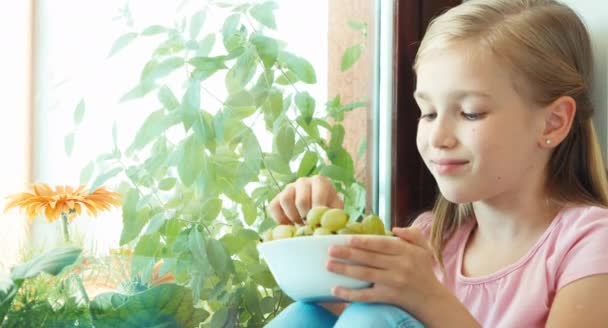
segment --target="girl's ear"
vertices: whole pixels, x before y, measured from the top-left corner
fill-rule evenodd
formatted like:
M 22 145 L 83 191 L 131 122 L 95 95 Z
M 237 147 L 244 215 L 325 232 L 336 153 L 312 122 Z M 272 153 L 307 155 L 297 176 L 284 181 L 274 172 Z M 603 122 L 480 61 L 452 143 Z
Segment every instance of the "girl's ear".
M 567 136 L 569 132 L 576 113 L 576 102 L 571 96 L 562 96 L 545 108 L 544 129 L 539 142 L 539 146 L 547 148 L 553 148 L 560 144 Z

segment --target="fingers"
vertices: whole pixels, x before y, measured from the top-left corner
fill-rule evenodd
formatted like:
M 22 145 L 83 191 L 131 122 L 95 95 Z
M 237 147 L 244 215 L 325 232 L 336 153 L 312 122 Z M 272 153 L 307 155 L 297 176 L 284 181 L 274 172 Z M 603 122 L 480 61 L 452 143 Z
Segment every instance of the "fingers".
M 271 216 L 280 224 L 291 224 L 290 220 L 284 212 L 281 206 L 280 201 L 280 197 L 277 196 L 272 200 L 268 206 L 268 211 Z
M 312 188 L 310 183 L 303 179 L 300 179 L 295 182 L 295 188 L 296 192 L 295 197 L 295 205 L 299 214 L 299 218 L 305 218 L 307 214 L 311 207 L 311 190 Z
M 368 266 L 380 269 L 387 269 L 394 266 L 394 256 L 393 256 L 371 252 L 355 248 L 342 246 L 332 246 L 329 250 L 329 255 L 334 258 L 337 258 L 351 261 L 359 264 Z
M 368 235 L 370 236 L 354 236 L 349 239 L 348 246 L 372 252 L 383 254 L 393 255 L 397 255 L 402 254 L 407 251 L 408 244 L 396 238 L 390 238 L 377 236 Z
M 429 251 L 432 250 L 428 242 L 427 238 L 423 235 L 421 231 L 416 228 L 400 228 L 396 227 L 392 229 L 393 233 L 400 238 L 410 243 L 423 248 Z
M 292 183 L 280 194 L 279 201 L 281 206 L 285 214 L 291 222 L 299 224 L 303 224 L 302 218 L 299 213 L 295 205 L 296 188 Z
M 332 204 L 334 204 L 335 200 L 338 196 L 336 190 L 327 178 L 320 176 L 310 178 L 311 188 L 312 207 L 325 206 L 332 207 Z
M 343 208 L 343 201 L 327 177 L 316 176 L 307 178 L 301 178 L 289 185 L 272 200 L 268 207 L 269 214 L 280 224 L 302 224 L 308 212 L 312 207 L 323 206 L 334 208 Z

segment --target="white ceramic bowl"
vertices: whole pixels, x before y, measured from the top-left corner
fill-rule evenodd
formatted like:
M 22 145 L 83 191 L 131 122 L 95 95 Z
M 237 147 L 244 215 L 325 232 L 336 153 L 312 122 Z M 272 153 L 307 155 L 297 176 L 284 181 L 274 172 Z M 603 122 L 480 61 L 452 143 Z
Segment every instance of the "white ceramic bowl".
M 261 255 L 265 260 L 278 285 L 288 296 L 294 300 L 308 302 L 335 302 L 340 300 L 331 295 L 331 289 L 336 286 L 341 286 L 349 288 L 362 288 L 369 287 L 370 283 L 327 271 L 325 264 L 329 259 L 328 250 L 331 245 L 345 245 L 350 235 L 323 235 L 319 236 L 307 236 L 276 240 L 260 243 L 257 247 Z M 367 235 L 365 237 L 382 238 L 397 238 L 389 236 Z

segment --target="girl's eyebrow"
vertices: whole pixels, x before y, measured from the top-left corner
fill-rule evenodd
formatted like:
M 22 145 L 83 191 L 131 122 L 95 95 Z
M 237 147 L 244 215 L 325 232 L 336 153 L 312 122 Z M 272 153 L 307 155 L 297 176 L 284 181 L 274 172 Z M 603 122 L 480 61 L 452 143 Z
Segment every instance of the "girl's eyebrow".
M 484 92 L 473 90 L 458 90 L 449 93 L 448 96 L 451 99 L 458 100 L 463 99 L 468 97 L 472 97 L 491 98 L 490 94 Z M 413 95 L 415 97 L 413 98 L 429 101 L 430 97 L 424 91 L 416 90 Z

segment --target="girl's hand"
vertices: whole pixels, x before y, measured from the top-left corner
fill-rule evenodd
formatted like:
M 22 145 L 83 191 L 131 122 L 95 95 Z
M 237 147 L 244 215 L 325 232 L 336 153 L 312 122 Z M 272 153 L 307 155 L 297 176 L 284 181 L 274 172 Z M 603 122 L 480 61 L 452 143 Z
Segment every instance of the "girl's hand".
M 393 228 L 393 233 L 400 238 L 381 238 L 370 236 L 354 236 L 350 238 L 348 245 L 331 247 L 329 252 L 330 256 L 359 263 L 365 266 L 351 265 L 334 260 L 327 261 L 327 269 L 332 272 L 363 280 L 374 283 L 370 288 L 358 289 L 350 289 L 338 286 L 333 289 L 333 295 L 349 301 L 355 301 L 394 304 L 414 313 L 423 308 L 445 292 L 445 287 L 437 280 L 433 268 L 435 261 L 430 247 L 423 235 L 416 228 Z
M 303 219 L 312 207 L 323 206 L 334 208 L 343 208 L 343 202 L 336 190 L 330 182 L 328 178 L 320 176 L 298 178 L 294 183 L 290 184 L 271 201 L 268 207 L 268 210 L 274 219 L 280 224 L 303 224 Z

